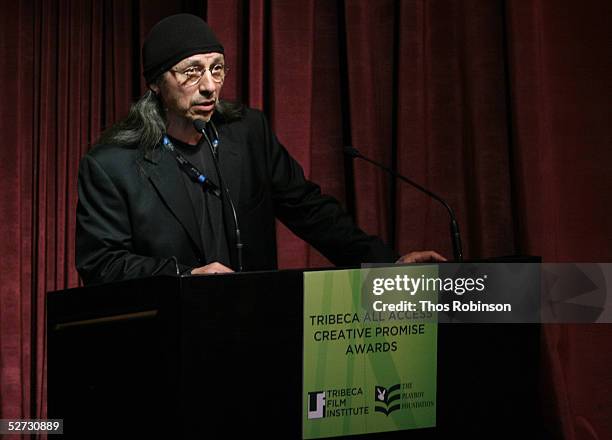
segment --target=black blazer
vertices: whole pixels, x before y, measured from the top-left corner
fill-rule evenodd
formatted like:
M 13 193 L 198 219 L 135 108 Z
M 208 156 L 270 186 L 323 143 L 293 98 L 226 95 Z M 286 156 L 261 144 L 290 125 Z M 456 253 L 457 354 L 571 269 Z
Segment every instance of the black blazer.
M 82 159 L 79 171 L 79 199 L 77 209 L 76 264 L 83 281 L 88 284 L 159 274 L 173 274 L 206 264 L 197 220 L 179 168 L 173 155 L 161 146 L 152 150 L 98 144 Z M 319 186 L 305 179 L 302 169 L 277 140 L 261 112 L 247 109 L 242 119 L 226 123 L 217 123 L 220 141 L 219 152 L 219 166 L 237 210 L 243 243 L 243 270 L 263 270 L 277 268 L 275 217 L 337 265 L 349 266 L 367 262 L 391 262 L 398 256 L 379 239 L 367 235 L 357 227 L 335 199 L 321 194 Z M 236 264 L 234 228 L 230 208 L 226 206 L 225 218 L 232 265 Z

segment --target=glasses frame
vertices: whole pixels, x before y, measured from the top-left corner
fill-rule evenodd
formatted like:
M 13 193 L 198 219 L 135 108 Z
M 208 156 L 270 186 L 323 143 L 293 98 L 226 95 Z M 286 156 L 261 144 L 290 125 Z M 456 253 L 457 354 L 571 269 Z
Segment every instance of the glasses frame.
M 198 85 L 208 70 L 211 75 L 211 79 L 216 83 L 222 83 L 225 79 L 228 72 L 230 70 L 228 66 L 223 63 L 215 63 L 208 67 L 205 67 L 194 65 L 188 67 L 184 69 L 180 69 L 172 68 L 170 70 L 174 75 L 179 74 L 185 76 L 185 81 L 179 81 L 179 84 L 183 87 L 192 87 Z M 193 68 L 198 68 L 197 72 L 201 72 L 197 78 L 194 82 L 189 83 L 189 76 L 191 76 L 184 73 Z M 222 66 L 222 78 L 218 79 L 214 77 L 213 70 L 215 68 L 219 66 Z M 177 76 L 177 80 L 179 79 Z

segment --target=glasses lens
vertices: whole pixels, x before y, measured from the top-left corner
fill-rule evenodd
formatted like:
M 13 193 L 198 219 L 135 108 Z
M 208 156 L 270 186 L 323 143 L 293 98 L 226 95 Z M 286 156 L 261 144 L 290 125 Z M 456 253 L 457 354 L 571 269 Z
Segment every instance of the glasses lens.
M 187 73 L 184 73 L 185 77 L 185 78 L 182 84 L 184 86 L 190 86 L 194 85 L 198 83 L 202 75 L 201 73 L 195 72 L 191 72 Z
M 209 69 L 211 70 L 211 74 L 213 78 L 215 81 L 219 82 L 223 80 L 225 75 L 225 69 L 223 65 L 222 64 L 218 64 Z

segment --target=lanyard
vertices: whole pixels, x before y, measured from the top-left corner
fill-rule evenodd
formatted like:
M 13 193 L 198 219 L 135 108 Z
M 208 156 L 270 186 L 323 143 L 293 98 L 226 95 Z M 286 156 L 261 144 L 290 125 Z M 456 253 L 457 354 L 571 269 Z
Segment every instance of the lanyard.
M 220 198 L 221 194 L 221 191 L 217 185 L 204 174 L 194 165 L 181 154 L 174 146 L 167 135 L 164 135 L 163 140 L 163 145 L 174 154 L 175 158 L 178 163 L 180 168 L 195 182 L 200 184 L 205 191 L 207 191 Z

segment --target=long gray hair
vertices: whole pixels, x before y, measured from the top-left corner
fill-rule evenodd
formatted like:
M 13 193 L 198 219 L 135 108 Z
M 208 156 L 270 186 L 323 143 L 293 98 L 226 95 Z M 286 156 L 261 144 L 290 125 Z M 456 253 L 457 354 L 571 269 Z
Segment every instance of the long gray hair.
M 160 143 L 166 131 L 166 116 L 162 102 L 154 92 L 147 90 L 141 98 L 132 105 L 127 116 L 103 132 L 96 144 L 101 145 L 116 145 L 130 147 L 138 146 L 146 151 L 151 151 Z M 228 122 L 240 119 L 244 114 L 244 105 L 229 101 L 217 101 L 214 115 L 215 119 L 219 118 L 223 121 Z

